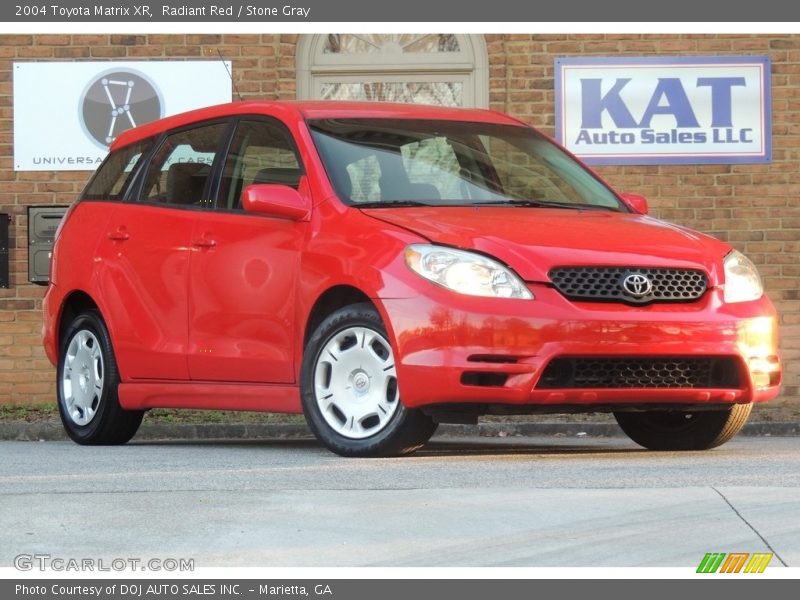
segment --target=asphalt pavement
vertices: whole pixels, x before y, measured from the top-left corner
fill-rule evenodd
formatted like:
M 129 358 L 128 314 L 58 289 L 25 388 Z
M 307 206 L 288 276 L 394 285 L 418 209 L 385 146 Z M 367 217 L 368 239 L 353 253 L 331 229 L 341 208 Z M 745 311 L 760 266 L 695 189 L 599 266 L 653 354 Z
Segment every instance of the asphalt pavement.
M 66 558 L 169 557 L 194 558 L 196 566 L 651 566 L 696 567 L 706 552 L 775 552 L 771 567 L 800 566 L 800 437 L 739 437 L 720 448 L 705 452 L 648 452 L 623 438 L 524 437 L 486 438 L 437 438 L 414 456 L 397 459 L 343 459 L 309 440 L 160 442 L 143 440 L 120 447 L 83 447 L 67 442 L 0 442 L 0 567 L 11 566 L 15 555 L 45 553 Z

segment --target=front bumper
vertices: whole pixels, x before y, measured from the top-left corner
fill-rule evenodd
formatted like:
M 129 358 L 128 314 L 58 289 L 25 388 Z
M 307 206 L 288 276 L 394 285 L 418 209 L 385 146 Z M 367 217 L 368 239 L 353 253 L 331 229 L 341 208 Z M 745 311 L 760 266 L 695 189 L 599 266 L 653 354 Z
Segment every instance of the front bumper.
M 654 304 L 643 307 L 593 302 L 570 302 L 549 286 L 530 285 L 536 299 L 532 301 L 467 297 L 433 286 L 417 298 L 379 300 L 395 344 L 399 389 L 404 406 L 415 407 L 444 404 L 516 405 L 520 408 L 567 406 L 588 411 L 646 405 L 719 405 L 767 401 L 778 395 L 781 377 L 775 310 L 767 296 L 750 303 L 724 304 L 721 289 L 710 289 L 699 302 L 688 304 Z M 570 357 L 591 358 L 721 358 L 737 370 L 736 385 L 721 387 L 559 387 L 540 385 L 543 372 L 553 359 Z

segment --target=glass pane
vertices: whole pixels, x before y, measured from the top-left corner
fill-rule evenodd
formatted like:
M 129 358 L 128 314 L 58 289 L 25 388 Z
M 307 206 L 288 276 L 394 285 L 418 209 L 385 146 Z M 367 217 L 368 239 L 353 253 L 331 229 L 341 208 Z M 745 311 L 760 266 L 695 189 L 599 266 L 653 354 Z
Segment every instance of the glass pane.
M 508 197 L 524 199 L 536 198 L 576 204 L 583 203 L 580 186 L 571 186 L 571 180 L 564 177 L 564 173 L 574 169 L 570 161 L 565 161 L 562 153 L 555 148 L 543 145 L 536 155 L 526 152 L 524 148 L 501 138 L 481 135 L 480 140 L 487 151 L 487 157 L 491 160 L 499 182 Z M 563 167 L 556 171 L 555 166 Z
M 405 53 L 418 52 L 434 53 L 449 52 L 460 52 L 460 48 L 456 36 L 451 34 L 430 34 L 428 35 L 416 36 L 416 38 L 405 43 L 403 47 Z
M 569 208 L 627 211 L 614 194 L 590 172 L 551 142 L 533 130 L 523 126 L 461 121 L 409 119 L 331 119 L 310 122 L 313 138 L 331 180 L 340 198 L 349 203 L 380 203 L 398 201 L 441 206 L 491 205 L 516 207 L 525 206 Z
M 87 185 L 82 197 L 84 199 L 120 200 L 131 182 L 131 175 L 142 154 L 147 151 L 154 141 L 152 139 L 130 145 L 115 151 L 110 154 Z
M 461 51 L 457 38 L 454 34 L 329 34 L 322 52 L 328 54 L 368 54 L 375 53 L 392 54 L 415 53 L 448 53 Z
M 370 156 L 351 163 L 345 167 L 350 179 L 351 185 L 350 197 L 357 202 L 366 202 L 379 201 L 381 198 L 381 192 L 379 183 L 381 175 L 381 171 L 379 163 L 375 156 Z
M 143 197 L 145 201 L 175 204 L 200 206 L 204 204 L 203 193 L 216 154 L 224 135 L 228 129 L 228 125 L 220 123 L 196 128 L 171 135 L 164 142 L 152 160 L 143 189 Z
M 324 100 L 339 100 L 372 101 L 429 104 L 447 106 L 463 106 L 463 83 L 459 82 L 367 82 L 335 83 L 322 83 L 320 98 Z
M 461 197 L 460 167 L 454 149 L 445 137 L 430 137 L 400 147 L 404 165 L 410 183 L 432 186 L 441 199 L 457 199 Z
M 287 131 L 276 124 L 258 121 L 240 123 L 224 168 L 220 189 L 220 201 L 217 207 L 225 209 L 240 209 L 241 193 L 246 186 L 254 184 L 278 184 L 298 188 L 301 175 L 301 169 Z

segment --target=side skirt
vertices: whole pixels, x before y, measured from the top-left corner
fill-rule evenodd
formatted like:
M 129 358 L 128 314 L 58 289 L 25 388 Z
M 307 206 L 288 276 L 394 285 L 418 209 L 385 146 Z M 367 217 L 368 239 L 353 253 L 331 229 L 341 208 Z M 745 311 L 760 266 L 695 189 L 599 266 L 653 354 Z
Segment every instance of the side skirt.
M 173 383 L 165 382 L 137 382 L 120 384 L 118 390 L 120 405 L 124 410 L 143 410 L 153 408 L 174 408 L 232 410 L 289 413 L 300 414 L 302 410 L 298 386 L 258 384 L 234 384 L 206 382 Z

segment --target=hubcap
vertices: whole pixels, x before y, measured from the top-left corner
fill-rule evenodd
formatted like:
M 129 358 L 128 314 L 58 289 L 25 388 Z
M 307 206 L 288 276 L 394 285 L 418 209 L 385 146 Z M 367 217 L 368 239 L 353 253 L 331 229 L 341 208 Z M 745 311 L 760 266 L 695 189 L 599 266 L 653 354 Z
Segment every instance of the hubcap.
M 99 342 L 94 334 L 87 330 L 81 330 L 74 335 L 69 343 L 64 360 L 64 366 L 60 383 L 65 412 L 76 425 L 84 426 L 91 422 L 97 412 L 103 391 L 104 379 L 104 366 L 102 353 Z
M 393 354 L 389 342 L 379 333 L 367 327 L 351 327 L 335 334 L 326 343 L 319 354 L 315 367 L 315 394 L 318 407 L 327 424 L 339 434 L 352 439 L 362 439 L 380 432 L 389 422 L 398 409 L 399 399 Z

